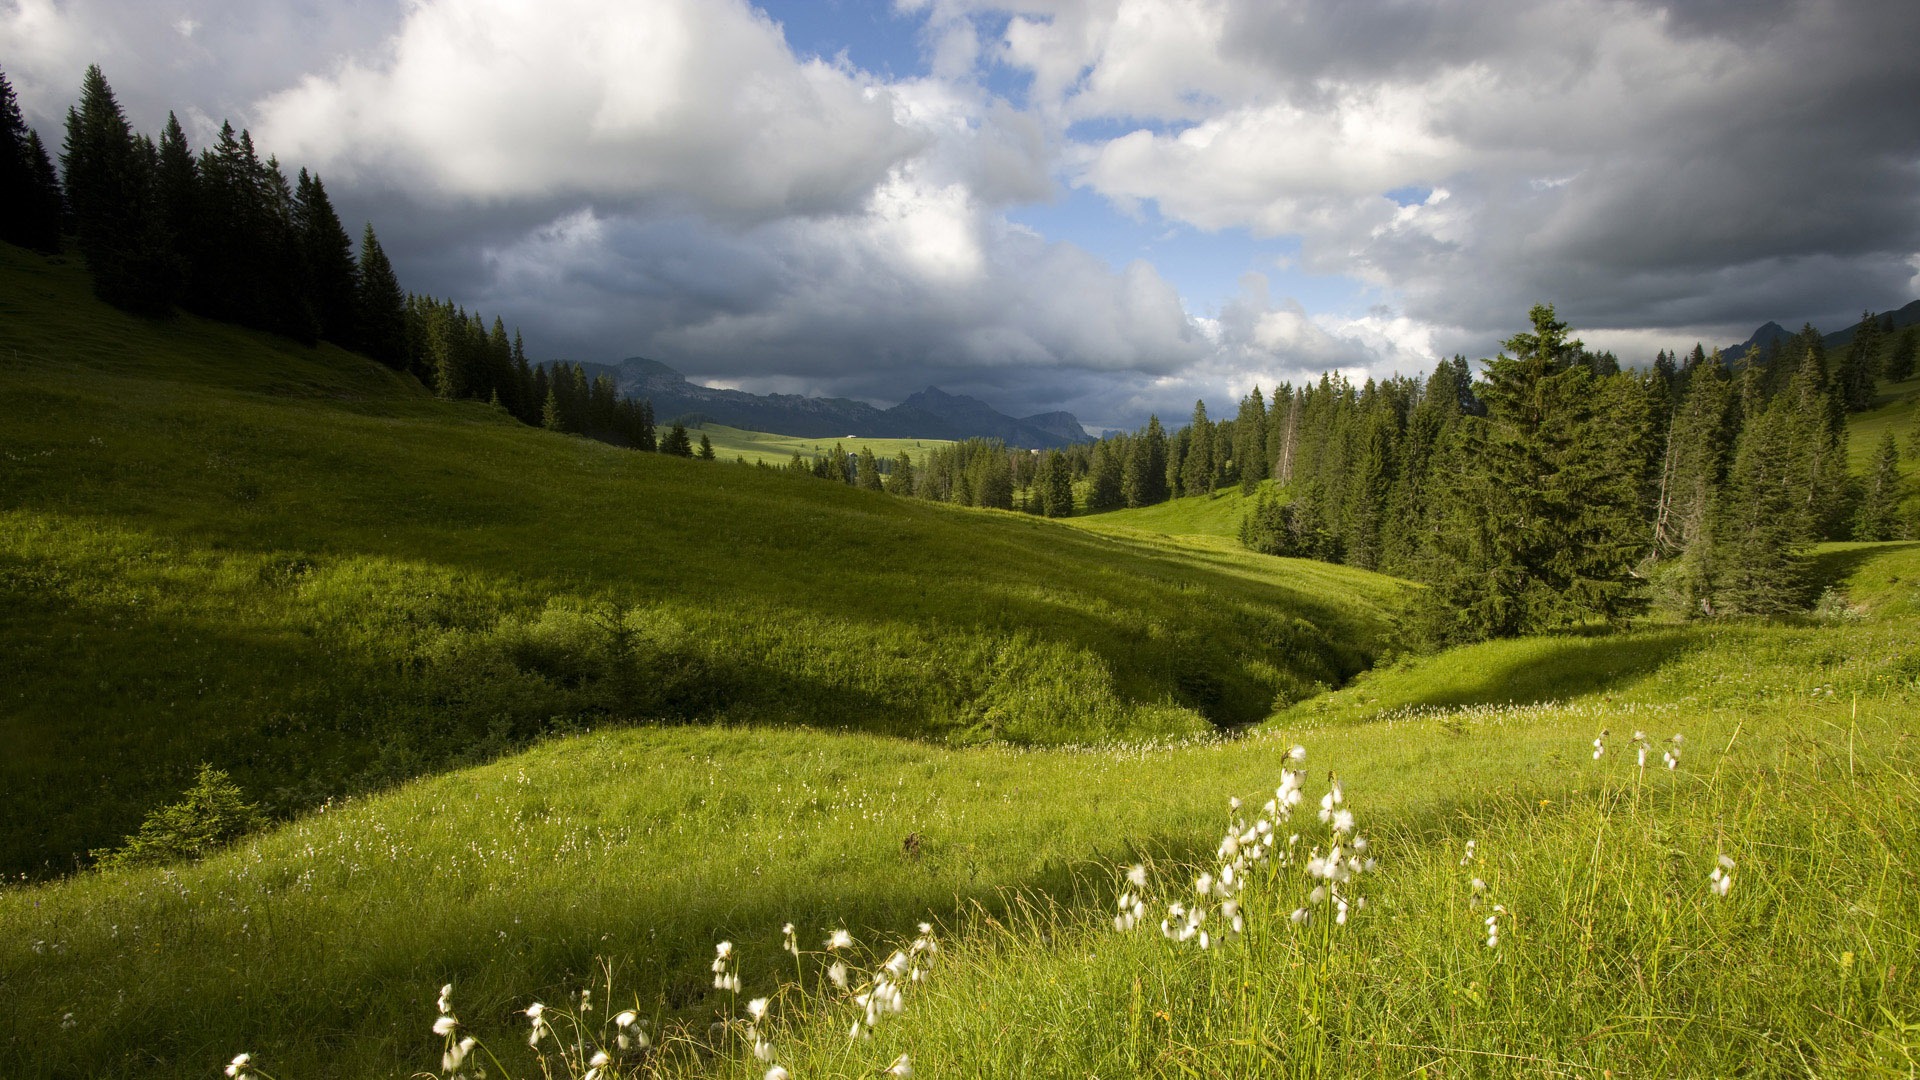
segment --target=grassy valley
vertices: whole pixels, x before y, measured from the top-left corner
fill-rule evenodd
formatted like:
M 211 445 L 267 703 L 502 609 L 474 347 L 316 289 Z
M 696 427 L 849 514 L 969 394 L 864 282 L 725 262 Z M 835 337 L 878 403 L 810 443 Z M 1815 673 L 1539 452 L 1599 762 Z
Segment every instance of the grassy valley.
M 1920 837 L 1911 717 L 1920 701 L 1920 542 L 1822 545 L 1810 572 L 1835 592 L 1819 614 L 1522 637 L 1413 656 L 1395 626 L 1406 583 L 1339 565 L 1252 555 L 1233 540 L 1247 500 L 1236 491 L 1062 522 L 893 497 L 763 470 L 637 453 L 526 427 L 477 402 L 445 402 L 367 359 L 184 317 L 156 325 L 100 308 L 76 267 L 0 247 L 0 377 L 11 419 L 0 470 L 0 635 L 14 672 L 1 718 L 5 887 L 0 893 L 0 1076 L 209 1077 L 241 1050 L 276 1079 L 414 1075 L 467 1034 L 484 1040 L 489 1076 L 586 1075 L 628 1006 L 646 1019 L 654 1051 L 617 1056 L 596 1075 L 765 1077 L 751 1041 L 794 1076 L 876 1077 L 906 1053 L 917 1076 L 1909 1075 L 1920 1056 Z M 150 867 L 76 869 L 186 787 L 203 761 L 227 770 L 276 823 L 208 859 Z M 528 1047 L 533 1003 L 551 1006 L 556 1035 Z M 437 1034 L 435 990 L 448 983 L 459 1025 Z M 900 1015 L 862 1008 L 885 985 L 904 986 Z M 1306 795 L 1291 815 L 1263 806 L 1280 785 Z M 939 954 L 907 945 L 927 921 Z M 1337 844 L 1353 869 L 1324 869 Z
M 526 429 L 485 405 L 436 401 L 405 378 L 330 346 L 311 349 L 185 316 L 157 326 L 99 306 L 78 270 L 7 249 L 0 270 L 5 391 L 15 416 L 0 473 L 5 645 L 22 673 L 0 725 L 8 745 L 0 863 L 11 874 L 69 870 L 77 854 L 115 841 L 212 761 L 281 814 L 452 764 L 484 760 L 544 733 L 625 721 L 803 725 L 953 742 L 1053 743 L 1179 737 L 1263 719 L 1276 707 L 1348 678 L 1386 644 L 1394 581 L 1350 571 L 1329 591 L 1325 569 L 1224 551 L 1172 557 L 1152 542 L 1089 535 L 1011 514 L 977 514 L 724 464 L 675 460 Z

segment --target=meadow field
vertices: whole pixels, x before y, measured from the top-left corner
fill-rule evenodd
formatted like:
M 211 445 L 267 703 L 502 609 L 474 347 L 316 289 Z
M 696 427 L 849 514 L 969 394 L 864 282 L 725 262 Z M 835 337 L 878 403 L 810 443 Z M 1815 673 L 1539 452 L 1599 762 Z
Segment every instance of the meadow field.
M 569 1077 L 1912 1076 L 1920 1067 L 1920 747 L 1920 543 L 1824 545 L 1808 569 L 1831 593 L 1816 617 L 1639 625 L 1414 653 L 1395 627 L 1409 584 L 1341 566 L 1255 556 L 1237 548 L 1238 493 L 1062 522 L 934 505 L 756 469 L 641 454 L 523 427 L 480 404 L 444 402 L 363 358 L 182 317 L 156 325 L 99 308 L 75 267 L 0 247 L 0 384 L 10 417 L 0 468 L 0 642 L 10 660 L 0 767 L 0 1077 L 172 1077 L 251 1073 L 279 1080 L 389 1076 Z M 90 861 L 187 788 L 202 762 L 227 771 L 272 823 L 201 861 L 96 869 Z
M 930 449 L 950 444 L 950 440 L 870 438 L 851 436 L 841 439 L 822 439 L 761 432 L 702 422 L 689 428 L 690 437 L 697 448 L 700 434 L 708 435 L 719 461 L 785 466 L 796 451 L 808 462 L 827 455 L 837 443 L 850 455 L 858 455 L 862 449 L 871 450 L 877 458 L 890 461 L 905 451 L 918 463 Z

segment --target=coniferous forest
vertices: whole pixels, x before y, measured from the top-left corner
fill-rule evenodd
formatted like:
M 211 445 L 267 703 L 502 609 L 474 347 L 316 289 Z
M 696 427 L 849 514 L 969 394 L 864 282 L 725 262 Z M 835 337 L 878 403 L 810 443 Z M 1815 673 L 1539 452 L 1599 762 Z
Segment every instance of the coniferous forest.
M 371 223 L 365 225 L 357 252 L 320 179 L 303 168 L 291 183 L 276 157 L 260 158 L 249 132 L 223 124 L 215 144 L 195 154 L 176 116 L 171 113 L 158 139 L 133 131 L 98 65 L 87 69 L 78 103 L 69 109 L 58 175 L 39 137 L 26 124 L 4 72 L 0 81 L 0 239 L 46 253 L 60 252 L 65 233 L 87 263 L 98 298 L 130 313 L 163 319 L 176 309 L 281 335 L 309 345 L 325 340 L 411 374 L 440 398 L 490 402 L 525 423 L 643 450 L 655 447 L 654 421 L 649 403 L 620 399 L 606 376 L 590 381 L 579 364 L 530 365 L 520 333 L 451 302 L 404 291 Z

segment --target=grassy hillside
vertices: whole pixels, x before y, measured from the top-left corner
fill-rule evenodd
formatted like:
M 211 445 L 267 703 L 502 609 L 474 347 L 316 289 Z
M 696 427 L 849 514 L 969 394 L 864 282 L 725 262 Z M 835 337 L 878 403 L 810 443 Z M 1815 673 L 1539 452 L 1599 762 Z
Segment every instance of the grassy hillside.
M 712 442 L 719 460 L 731 463 L 743 457 L 750 464 L 763 462 L 773 466 L 785 466 L 796 451 L 809 460 L 826 455 L 837 442 L 850 454 L 857 455 L 863 448 L 872 450 L 876 457 L 891 460 L 904 450 L 919 461 L 932 448 L 949 444 L 949 440 L 872 438 L 820 439 L 753 431 L 704 422 L 689 431 L 697 448 L 700 434 L 705 433 Z
M 1181 498 L 1150 506 L 1112 511 L 1069 519 L 1077 526 L 1109 534 L 1125 531 L 1162 534 L 1173 536 L 1207 536 L 1237 540 L 1241 522 L 1253 497 L 1242 494 L 1236 486 L 1201 497 Z
M 193 867 L 98 874 L 0 893 L 0 983 L 16 989 L 0 1020 L 0 1074 L 193 1076 L 246 1049 L 279 1077 L 393 1076 L 437 1061 L 432 994 L 451 980 L 460 1016 L 518 1076 L 533 1075 L 521 1010 L 537 999 L 557 1006 L 612 960 L 617 991 L 598 993 L 602 1019 L 631 1004 L 679 1039 L 663 1073 L 760 1077 L 765 1064 L 684 1053 L 751 996 L 773 994 L 778 1058 L 799 1076 L 869 1076 L 904 1051 L 926 1076 L 1445 1075 L 1897 1073 L 1920 1052 L 1920 891 L 1911 718 L 1920 702 L 1920 622 L 1877 615 L 1834 625 L 1735 624 L 1501 643 L 1405 662 L 1284 712 L 1253 736 L 1144 749 L 947 747 L 856 733 L 711 727 L 636 728 L 565 737 L 505 759 L 334 806 Z M 1290 928 L 1286 914 L 1305 894 L 1295 869 L 1260 877 L 1245 895 L 1246 934 L 1205 951 L 1161 939 L 1156 922 L 1212 857 L 1233 794 L 1252 815 L 1296 741 L 1309 747 L 1310 799 L 1290 827 L 1316 840 L 1312 805 L 1334 768 L 1381 864 L 1356 887 L 1373 901 L 1344 927 Z M 870 968 L 930 917 L 945 940 L 939 964 L 871 1043 L 846 1038 L 857 1009 L 841 995 L 816 996 L 827 931 L 851 929 L 856 970 Z M 1148 927 L 1121 935 L 1110 924 L 1120 869 L 1139 859 L 1152 865 Z M 1920 545 L 1856 549 L 1846 587 L 1920 572 Z M 1687 737 L 1680 769 L 1637 772 L 1628 740 L 1634 728 Z M 1470 910 L 1468 878 L 1482 877 L 1508 920 L 1499 949 L 1484 946 L 1483 910 Z M 736 942 L 741 994 L 713 993 L 708 965 L 717 940 Z M 1737 860 L 1738 887 L 1722 902 L 1707 881 L 1720 851 Z M 785 922 L 798 924 L 805 989 L 779 943 Z M 1609 755 L 1595 761 L 1589 743 L 1605 729 Z
M 76 853 L 116 841 L 211 761 L 280 813 L 454 763 L 483 761 L 542 733 L 636 720 L 806 725 L 949 741 L 1079 742 L 1176 736 L 1265 718 L 1273 708 L 1352 675 L 1382 644 L 1393 581 L 1359 572 L 1305 571 L 1233 552 L 1174 555 L 1152 542 L 1097 536 L 1017 515 L 962 511 L 719 463 L 674 460 L 528 429 L 481 404 L 440 402 L 370 361 L 184 317 L 156 327 L 95 304 L 76 268 L 0 249 L 0 391 L 9 415 L 0 489 L 0 637 L 15 673 L 0 719 L 0 868 L 11 874 L 69 869 Z

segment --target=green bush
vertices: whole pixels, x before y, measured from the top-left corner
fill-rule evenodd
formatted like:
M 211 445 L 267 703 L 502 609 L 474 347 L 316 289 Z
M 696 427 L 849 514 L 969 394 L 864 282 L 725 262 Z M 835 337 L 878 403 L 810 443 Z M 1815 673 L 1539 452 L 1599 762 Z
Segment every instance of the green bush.
M 265 819 L 255 804 L 245 801 L 242 790 L 222 771 L 203 763 L 193 786 L 187 789 L 182 801 L 152 810 L 136 833 L 128 836 L 118 849 L 97 849 L 92 853 L 101 868 L 165 863 L 202 857 L 265 825 Z

